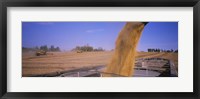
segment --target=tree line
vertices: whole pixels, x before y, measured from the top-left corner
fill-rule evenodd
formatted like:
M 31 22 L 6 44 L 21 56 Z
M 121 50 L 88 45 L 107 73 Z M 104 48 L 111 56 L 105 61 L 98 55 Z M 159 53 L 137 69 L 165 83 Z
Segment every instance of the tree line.
M 74 51 L 81 51 L 85 52 L 98 51 L 105 51 L 102 47 L 96 48 L 92 48 L 94 47 L 87 45 L 83 45 L 85 46 L 77 46 L 71 50 Z
M 43 45 L 39 47 L 36 46 L 36 49 L 40 50 L 49 51 L 56 51 L 54 52 L 59 51 L 60 51 L 60 48 L 58 47 L 54 47 L 54 45 L 51 45 L 49 48 L 47 45 Z
M 32 48 L 22 47 L 22 50 L 25 51 L 35 51 L 40 50 L 49 51 L 56 52 L 61 51 L 59 47 L 54 47 L 56 46 L 52 45 L 49 47 L 47 45 L 44 45 L 40 46 L 39 47 L 37 46 Z
M 151 48 L 147 49 L 148 51 L 149 52 L 171 52 L 178 53 L 178 49 L 176 50 L 170 49 L 172 50 L 167 50 L 156 48 L 157 49 Z

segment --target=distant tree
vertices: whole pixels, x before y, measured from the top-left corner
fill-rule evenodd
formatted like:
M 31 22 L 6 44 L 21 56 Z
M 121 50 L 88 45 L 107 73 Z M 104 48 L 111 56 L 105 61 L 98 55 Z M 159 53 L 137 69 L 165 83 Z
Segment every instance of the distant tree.
M 158 52 L 160 52 L 160 49 L 158 49 Z
M 75 50 L 76 49 L 77 50 L 81 50 L 81 47 L 80 46 L 76 46 Z
M 174 52 L 172 48 L 171 51 L 172 52 Z
M 178 49 L 173 52 L 178 53 Z
M 99 46 L 98 51 L 104 51 L 102 47 L 100 47 Z
M 150 49 L 147 49 L 148 52 L 150 52 Z
M 149 48 L 149 52 L 152 52 L 152 49 Z
M 154 48 L 148 48 L 147 51 L 150 52 L 169 52 L 167 53 L 172 52 L 178 52 L 178 50 L 169 49 L 165 50 L 167 49 Z
M 44 50 L 44 46 L 40 46 L 40 50 Z
M 55 48 L 52 44 L 51 47 L 50 46 L 49 51 L 55 51 Z
M 40 46 L 40 50 L 48 51 L 48 49 L 47 45 L 42 45 L 44 46 Z
M 73 49 L 71 50 L 74 51 L 81 51 L 85 52 L 98 51 L 104 51 L 104 49 L 100 47 L 98 48 L 93 48 L 91 45 L 90 47 L 88 43 L 87 45 L 81 46 L 77 46 Z
M 60 51 L 60 48 L 58 47 L 56 47 L 55 51 Z
M 88 45 L 86 46 L 84 47 L 86 47 L 86 51 L 90 51 L 88 52 L 93 51 L 93 47 L 92 47 Z
M 39 50 L 39 47 L 37 46 L 34 48 L 37 50 Z

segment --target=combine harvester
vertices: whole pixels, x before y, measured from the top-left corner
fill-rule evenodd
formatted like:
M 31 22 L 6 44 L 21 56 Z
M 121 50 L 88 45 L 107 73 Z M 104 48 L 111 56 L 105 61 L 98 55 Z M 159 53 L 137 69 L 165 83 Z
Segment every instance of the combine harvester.
M 36 56 L 47 55 L 47 52 L 43 50 L 38 50 L 40 51 L 36 51 L 35 55 L 36 53 Z

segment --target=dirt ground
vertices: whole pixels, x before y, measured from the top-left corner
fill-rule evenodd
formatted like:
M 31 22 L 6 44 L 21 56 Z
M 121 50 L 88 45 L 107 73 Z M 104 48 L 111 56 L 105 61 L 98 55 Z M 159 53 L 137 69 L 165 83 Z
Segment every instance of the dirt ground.
M 70 70 L 86 67 L 102 66 L 106 66 L 109 62 L 111 59 L 113 52 L 111 51 L 106 51 L 104 52 L 85 52 L 81 53 L 71 52 L 52 52 L 47 55 L 40 56 L 36 56 L 35 57 L 34 52 L 24 52 L 22 56 L 22 75 L 23 77 L 28 76 L 40 74 L 44 74 L 48 73 L 55 72 Z M 177 71 L 178 69 L 178 54 L 176 53 L 166 53 L 148 52 L 138 52 L 137 54 L 137 58 L 165 58 L 171 60 L 175 63 Z

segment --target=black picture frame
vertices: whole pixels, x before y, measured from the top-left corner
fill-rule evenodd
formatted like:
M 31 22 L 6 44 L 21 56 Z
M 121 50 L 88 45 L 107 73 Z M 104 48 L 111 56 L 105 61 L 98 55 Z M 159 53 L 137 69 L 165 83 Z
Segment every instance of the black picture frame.
M 10 99 L 23 99 L 32 98 L 30 99 L 41 98 L 49 99 L 56 98 L 54 99 L 63 98 L 71 98 L 75 99 L 86 98 L 102 98 L 109 99 L 107 98 L 124 99 L 133 99 L 131 98 L 140 99 L 163 99 L 161 98 L 168 99 L 199 99 L 199 73 L 200 71 L 198 59 L 200 55 L 199 54 L 199 44 L 200 34 L 199 36 L 200 28 L 200 0 L 1 0 L 0 3 L 0 54 L 1 58 L 0 63 L 0 96 L 1 98 Z M 44 92 L 46 93 L 35 92 L 37 93 L 27 92 L 23 93 L 19 92 L 7 92 L 7 7 L 90 7 L 88 6 L 93 7 L 193 7 L 193 25 L 194 23 L 193 30 L 194 31 L 193 36 L 194 40 L 193 41 L 194 45 L 193 60 L 194 67 L 193 68 L 193 75 L 194 79 L 193 84 L 193 92 L 135 92 L 131 93 L 131 92 L 126 93 L 118 92 L 119 93 L 111 92 L 76 92 L 78 93 L 71 92 L 63 93 L 58 93 L 54 92 L 50 93 Z

